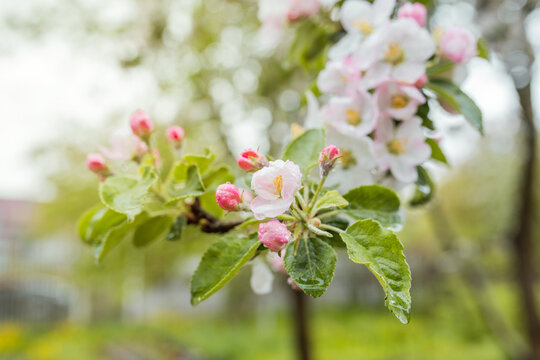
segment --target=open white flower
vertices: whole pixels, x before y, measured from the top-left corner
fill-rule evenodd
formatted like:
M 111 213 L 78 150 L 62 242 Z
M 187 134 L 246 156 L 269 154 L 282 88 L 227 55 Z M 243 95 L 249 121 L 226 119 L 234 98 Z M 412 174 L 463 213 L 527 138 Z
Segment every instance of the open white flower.
M 252 262 L 252 274 L 250 280 L 250 284 L 252 289 L 255 294 L 259 295 L 263 295 L 267 294 L 271 292 L 273 287 L 273 282 L 274 276 L 270 268 L 264 260 L 260 256 L 255 258 Z
M 338 95 L 346 95 L 354 94 L 359 85 L 361 77 L 361 71 L 356 65 L 355 61 L 350 57 L 346 57 L 341 60 L 329 61 L 326 66 L 319 74 L 317 81 L 317 85 L 320 91 L 324 93 L 328 93 Z
M 365 78 L 371 86 L 375 86 L 381 82 L 390 79 L 410 84 L 414 84 L 425 72 L 425 63 L 434 53 L 436 46 L 434 41 L 426 29 L 420 27 L 414 20 L 407 18 L 402 18 L 394 21 L 387 26 L 380 28 L 368 38 L 357 54 L 357 58 L 371 64 L 365 75 Z M 363 67 L 365 63 L 358 66 Z
M 355 136 L 359 138 L 367 135 L 373 131 L 376 125 L 378 114 L 377 108 L 374 103 L 372 95 L 366 92 L 358 92 L 354 97 L 333 97 L 328 104 L 321 111 L 326 123 L 330 124 L 338 131 L 346 135 Z
M 359 186 L 373 184 L 376 165 L 373 140 L 366 136 L 359 138 L 338 132 L 330 123 L 327 129 L 327 143 L 337 145 L 340 151 L 341 158 L 328 178 L 327 183 L 330 186 L 338 186 L 339 191 L 343 193 Z
M 421 120 L 418 116 L 413 118 L 400 124 L 395 127 L 393 119 L 387 118 L 379 122 L 375 137 L 375 150 L 378 166 L 380 171 L 390 170 L 393 176 L 399 181 L 406 183 L 410 183 L 417 180 L 417 171 L 415 167 L 428 160 L 431 154 L 431 148 L 425 141 L 425 137 L 421 125 Z
M 257 195 L 257 197 L 251 201 L 250 205 L 256 219 L 260 220 L 269 217 L 275 217 L 285 212 L 289 208 L 293 201 L 296 193 L 302 186 L 301 179 L 302 175 L 298 166 L 294 162 L 290 161 L 277 160 L 269 163 L 269 165 L 254 173 L 251 184 L 252 188 Z
M 377 0 L 372 3 L 366 1 L 348 0 L 343 5 L 340 12 L 340 19 L 343 26 L 347 33 L 329 52 L 330 59 L 339 59 L 343 57 L 354 53 L 359 50 L 363 40 L 373 33 L 377 28 L 388 23 L 390 16 L 395 5 L 395 0 Z
M 364 35 L 360 33 L 354 33 L 350 34 L 347 34 L 344 36 L 335 44 L 329 49 L 328 56 L 329 60 L 340 60 L 345 57 L 350 56 L 354 54 L 361 49 L 362 42 L 364 39 Z
M 372 3 L 366 1 L 348 0 L 343 3 L 340 13 L 340 20 L 345 30 L 350 34 L 361 33 L 365 38 L 375 31 L 379 27 L 387 23 L 392 12 L 395 6 L 396 0 L 376 0 Z
M 414 86 L 400 84 L 392 81 L 382 82 L 376 89 L 375 94 L 376 101 L 381 114 L 399 120 L 407 120 L 416 114 L 419 105 L 425 103 L 426 100 L 423 94 Z
M 324 125 L 324 120 L 322 112 L 321 112 L 318 100 L 315 96 L 311 91 L 306 91 L 305 95 L 307 104 L 307 111 L 306 116 L 304 122 L 304 127 L 307 129 L 322 128 Z

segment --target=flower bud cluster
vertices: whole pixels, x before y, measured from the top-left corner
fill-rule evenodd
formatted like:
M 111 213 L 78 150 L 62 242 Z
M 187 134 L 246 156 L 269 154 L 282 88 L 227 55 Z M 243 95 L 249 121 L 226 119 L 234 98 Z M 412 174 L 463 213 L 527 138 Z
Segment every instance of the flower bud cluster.
M 142 110 L 137 110 L 130 116 L 129 123 L 133 135 L 120 139 L 113 139 L 111 148 L 101 147 L 99 153 L 88 153 L 86 160 L 86 167 L 91 171 L 99 175 L 103 179 L 113 174 L 107 163 L 107 159 L 113 161 L 129 161 L 133 160 L 140 163 L 146 155 L 151 154 L 155 166 L 160 167 L 162 163 L 161 155 L 157 148 L 152 148 L 150 138 L 156 128 L 148 113 Z M 181 148 L 185 136 L 185 132 L 183 128 L 179 126 L 170 126 L 165 133 L 166 140 L 176 149 Z

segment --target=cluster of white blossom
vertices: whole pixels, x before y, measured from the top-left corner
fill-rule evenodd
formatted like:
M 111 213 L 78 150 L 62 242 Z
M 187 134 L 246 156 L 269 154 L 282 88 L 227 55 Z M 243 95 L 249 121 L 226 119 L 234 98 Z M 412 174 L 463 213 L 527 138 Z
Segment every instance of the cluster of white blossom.
M 328 142 L 339 146 L 343 157 L 340 173 L 336 178 L 344 190 L 353 186 L 378 182 L 397 189 L 417 180 L 417 167 L 430 158 L 432 148 L 425 142 L 426 137 L 421 118 L 417 116 L 418 107 L 427 101 L 421 89 L 427 83 L 426 64 L 435 57 L 462 65 L 476 55 L 476 39 L 469 30 L 458 28 L 451 28 L 444 32 L 436 31 L 432 34 L 425 28 L 427 10 L 423 5 L 407 3 L 395 12 L 396 0 L 377 0 L 372 3 L 365 1 L 346 0 L 340 10 L 339 17 L 346 34 L 329 50 L 329 59 L 324 70 L 318 75 L 317 84 L 325 104 L 321 109 L 312 95 L 308 94 L 310 106 L 306 127 L 327 127 Z

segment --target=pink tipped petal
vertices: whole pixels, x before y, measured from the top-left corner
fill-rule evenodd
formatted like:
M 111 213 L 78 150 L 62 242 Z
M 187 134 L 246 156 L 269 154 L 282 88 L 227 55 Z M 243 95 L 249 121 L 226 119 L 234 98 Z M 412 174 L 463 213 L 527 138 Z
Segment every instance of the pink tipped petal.
M 86 161 L 86 165 L 89 170 L 97 174 L 101 174 L 107 172 L 108 170 L 105 159 L 101 154 L 95 153 L 89 153 L 87 156 Z
M 223 209 L 227 211 L 234 211 L 238 210 L 243 201 L 239 189 L 234 185 L 230 183 L 225 183 L 217 187 L 216 194 L 216 200 L 219 206 Z
M 398 14 L 398 18 L 410 18 L 416 21 L 420 27 L 425 25 L 427 15 L 427 11 L 426 7 L 422 4 L 418 3 L 406 3 L 399 9 Z
M 278 160 L 270 162 L 268 166 L 256 172 L 253 176 L 251 186 L 257 196 L 251 203 L 251 207 L 257 220 L 267 217 L 274 217 L 287 211 L 294 199 L 295 194 L 301 187 L 301 173 L 299 167 L 291 161 Z
M 467 29 L 458 27 L 452 27 L 443 34 L 439 43 L 439 50 L 442 56 L 456 63 L 465 63 L 477 55 L 477 40 L 475 35 Z
M 149 115 L 145 112 L 141 110 L 137 110 L 131 115 L 130 122 L 130 126 L 134 134 L 140 137 L 144 137 L 150 135 L 154 129 L 154 125 Z
M 185 132 L 183 128 L 179 126 L 170 126 L 166 131 L 166 137 L 169 142 L 170 143 L 177 148 L 180 147 L 185 136 Z
M 277 220 L 272 220 L 265 223 L 260 223 L 258 231 L 258 237 L 262 244 L 274 252 L 278 252 L 284 248 L 286 244 L 290 241 L 291 235 L 290 231 L 288 230 L 286 226 Z

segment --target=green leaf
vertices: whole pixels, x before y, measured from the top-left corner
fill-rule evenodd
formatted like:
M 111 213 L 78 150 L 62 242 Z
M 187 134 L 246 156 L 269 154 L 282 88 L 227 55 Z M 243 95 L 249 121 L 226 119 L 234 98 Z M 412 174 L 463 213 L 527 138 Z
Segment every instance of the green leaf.
M 384 229 L 375 221 L 368 219 L 355 222 L 342 234 L 342 238 L 346 245 L 349 258 L 354 262 L 366 265 L 371 272 L 377 277 L 386 294 L 386 305 L 402 323 L 406 324 L 410 321 L 411 298 L 409 292 L 411 285 L 411 278 L 410 271 L 403 252 L 403 246 L 394 233 Z
M 201 206 L 205 211 L 214 216 L 218 218 L 222 218 L 227 212 L 221 208 L 218 204 L 216 200 L 216 192 L 206 192 L 206 193 L 197 197 L 200 201 Z
M 144 206 L 144 211 L 151 217 L 166 215 L 173 216 L 179 213 L 181 211 L 184 209 L 179 204 L 175 203 L 163 203 L 164 200 L 155 196 L 151 196 L 154 194 L 150 194 Z
M 479 38 L 477 42 L 477 47 L 478 57 L 485 59 L 489 61 L 490 59 L 490 53 L 488 45 L 485 39 L 483 38 Z
M 428 172 L 422 167 L 418 166 L 417 168 L 418 172 L 418 179 L 416 182 L 416 188 L 412 198 L 408 203 L 412 206 L 417 206 L 422 205 L 430 201 L 434 193 L 434 188 L 435 186 Z
M 219 185 L 228 182 L 234 182 L 234 176 L 231 172 L 229 166 L 223 165 L 216 168 L 210 170 L 204 175 L 202 180 L 205 187 L 207 191 L 215 191 Z
M 331 34 L 328 33 L 321 23 L 317 23 L 308 19 L 304 19 L 299 21 L 295 31 L 296 35 L 289 51 L 289 60 L 296 65 L 300 65 L 307 71 L 318 72 L 324 68 L 326 57 L 326 52 L 328 47 Z
M 204 174 L 209 168 L 215 159 L 215 155 L 207 148 L 204 155 L 200 155 L 190 154 L 184 156 L 179 164 L 176 165 L 173 171 L 174 177 L 176 181 L 186 181 L 187 170 L 190 166 L 195 165 L 197 166 L 201 174 Z
M 382 226 L 396 230 L 401 228 L 400 202 L 399 198 L 394 191 L 385 187 L 378 185 L 364 185 L 351 190 L 343 196 L 350 203 L 344 210 L 347 215 L 356 220 L 372 219 L 380 223 Z
M 191 280 L 191 302 L 194 306 L 206 299 L 220 289 L 237 274 L 241 267 L 249 261 L 255 254 L 260 244 L 257 235 L 249 237 L 241 237 L 232 234 L 222 237 L 210 246 L 203 256 Z
M 450 61 L 447 61 L 443 60 L 426 68 L 426 75 L 430 78 L 435 76 L 440 75 L 452 70 L 454 67 L 454 63 Z
M 336 190 L 332 190 L 327 192 L 321 197 L 320 197 L 316 203 L 314 212 L 316 213 L 320 210 L 336 208 L 342 208 L 348 205 L 348 201 L 343 198 Z
M 83 241 L 89 244 L 95 244 L 101 242 L 108 232 L 115 227 L 126 222 L 126 215 L 115 212 L 102 205 L 98 205 L 85 213 L 78 222 L 78 229 L 79 235 Z
M 80 239 L 87 243 L 91 244 L 92 240 L 90 234 L 91 230 L 90 226 L 92 219 L 98 211 L 102 210 L 104 207 L 100 204 L 88 210 L 79 218 L 77 226 L 78 236 L 79 234 Z
M 317 238 L 313 238 L 307 239 L 301 238 L 300 237 L 296 257 L 294 253 L 295 242 L 289 242 L 284 259 L 284 265 L 287 272 L 299 287 L 307 294 L 313 297 L 319 297 L 324 293 L 332 280 L 337 260 L 337 255 L 333 248 L 326 242 Z
M 129 221 L 133 221 L 134 217 L 142 211 L 148 192 L 149 188 L 154 184 L 158 177 L 151 167 L 144 167 L 141 180 L 125 176 L 112 176 L 108 178 L 104 182 L 100 184 L 100 198 L 105 205 L 116 212 L 122 213 L 127 215 Z
M 148 214 L 144 213 L 137 215 L 133 222 L 128 222 L 124 215 L 124 221 L 112 227 L 101 237 L 100 241 L 95 244 L 94 249 L 94 260 L 99 264 L 109 252 L 115 248 L 121 241 L 132 239 L 134 232 L 140 224 L 145 222 L 148 218 Z
M 428 102 L 426 102 L 418 107 L 417 114 L 422 120 L 422 126 L 427 128 L 431 130 L 435 130 L 435 127 L 432 120 L 429 117 L 429 107 Z
M 481 111 L 472 99 L 467 95 L 457 86 L 451 82 L 443 79 L 432 79 L 426 84 L 426 88 L 434 92 L 438 99 L 445 101 L 454 109 L 464 115 L 467 121 L 483 135 L 483 124 Z
M 100 242 L 95 245 L 94 250 L 94 256 L 95 262 L 99 264 L 110 251 L 115 248 L 118 244 L 124 240 L 127 240 L 133 236 L 133 232 L 135 228 L 134 222 L 130 223 L 126 221 L 112 228 L 108 231 Z
M 169 233 L 167 235 L 167 240 L 170 241 L 178 241 L 181 239 L 183 231 L 187 224 L 187 217 L 185 216 L 178 216 L 174 221 L 170 227 L 169 229 Z
M 137 247 L 143 247 L 148 245 L 160 239 L 164 239 L 169 233 L 170 228 L 173 222 L 173 218 L 169 216 L 158 216 L 149 219 L 137 228 L 134 234 L 133 240 L 133 244 Z
M 176 172 L 175 175 L 175 181 L 170 185 L 169 190 L 169 195 L 172 197 L 169 203 L 175 201 L 187 198 L 188 197 L 195 197 L 203 194 L 205 190 L 199 171 L 198 167 L 195 165 L 190 165 L 186 171 L 185 180 L 180 182 L 176 182 Z
M 292 141 L 285 150 L 282 157 L 283 160 L 290 160 L 296 163 L 300 168 L 303 173 L 312 165 L 316 164 L 318 160 L 320 151 L 325 147 L 325 135 L 324 130 L 316 129 L 307 130 L 307 131 Z
M 440 162 L 448 165 L 448 163 L 445 155 L 439 145 L 438 142 L 433 139 L 427 137 L 426 142 L 431 148 L 431 158 Z

